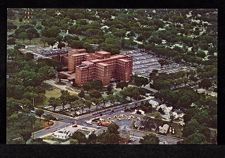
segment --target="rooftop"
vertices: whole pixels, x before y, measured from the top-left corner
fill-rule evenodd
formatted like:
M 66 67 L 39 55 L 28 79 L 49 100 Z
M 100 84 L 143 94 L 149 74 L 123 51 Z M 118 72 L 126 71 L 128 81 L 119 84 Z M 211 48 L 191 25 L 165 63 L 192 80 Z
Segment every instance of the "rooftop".
M 104 66 L 108 66 L 110 64 L 102 63 L 98 63 L 98 65 Z
M 95 53 L 102 54 L 112 54 L 110 52 L 104 51 L 98 51 Z
M 130 62 L 126 59 L 118 59 L 121 61 L 126 62 Z
M 87 53 L 80 53 L 76 54 L 71 55 L 73 56 L 81 56 L 89 54 Z
M 92 65 L 94 63 L 90 61 L 83 61 L 82 64 L 88 65 Z

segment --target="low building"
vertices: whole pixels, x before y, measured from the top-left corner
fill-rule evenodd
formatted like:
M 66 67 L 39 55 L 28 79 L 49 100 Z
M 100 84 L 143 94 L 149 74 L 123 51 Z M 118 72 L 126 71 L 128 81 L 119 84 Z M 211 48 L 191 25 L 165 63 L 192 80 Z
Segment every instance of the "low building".
M 149 104 L 151 104 L 153 108 L 156 108 L 159 104 L 160 103 L 154 100 L 149 100 Z
M 162 125 L 164 126 L 159 126 L 159 133 L 166 134 L 167 133 L 169 129 L 169 125 L 167 124 Z

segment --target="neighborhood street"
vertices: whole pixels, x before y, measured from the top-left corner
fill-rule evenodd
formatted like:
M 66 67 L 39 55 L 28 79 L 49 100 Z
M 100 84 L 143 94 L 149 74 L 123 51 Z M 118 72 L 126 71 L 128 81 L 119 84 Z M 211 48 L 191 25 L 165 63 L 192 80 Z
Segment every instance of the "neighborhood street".
M 123 114 L 125 109 L 125 107 L 133 107 L 138 106 L 141 102 L 150 100 L 151 98 L 152 97 L 148 97 L 148 98 L 132 102 L 132 103 L 125 104 L 119 105 L 112 107 L 110 107 L 106 109 L 100 110 L 86 114 L 76 117 L 72 117 L 61 114 L 56 113 L 45 110 L 44 111 L 45 114 L 50 114 L 58 119 L 60 121 L 54 121 L 54 125 L 46 129 L 43 129 L 33 133 L 33 137 L 36 138 L 41 138 L 54 132 L 55 131 L 68 126 L 72 124 L 85 125 L 83 126 L 94 127 L 95 129 L 96 125 L 86 123 L 86 121 L 100 116 L 103 117 L 111 117 L 112 115 L 116 115 Z M 175 144 L 179 141 L 182 139 L 180 139 L 175 137 L 157 134 L 156 134 L 162 142 L 166 141 L 167 142 L 170 144 Z M 135 130 L 136 129 L 131 129 L 130 132 L 131 137 L 135 137 L 139 139 L 140 139 L 145 135 L 149 133 L 150 132 L 145 131 Z

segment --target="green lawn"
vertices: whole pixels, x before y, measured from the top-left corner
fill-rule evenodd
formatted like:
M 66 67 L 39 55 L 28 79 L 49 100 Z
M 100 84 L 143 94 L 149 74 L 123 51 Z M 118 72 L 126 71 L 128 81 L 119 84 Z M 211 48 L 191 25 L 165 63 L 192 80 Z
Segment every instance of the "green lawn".
M 38 119 L 35 121 L 34 127 L 34 131 L 37 131 L 42 129 L 48 126 L 47 123 L 49 122 L 44 120 Z
M 49 98 L 53 97 L 57 98 L 60 97 L 61 93 L 61 90 L 57 88 L 53 88 L 52 90 L 46 90 L 45 92 L 46 100 L 44 101 L 44 105 L 48 104 L 48 102 Z
M 59 98 L 61 94 L 61 90 L 57 88 L 53 88 L 52 90 L 46 90 L 45 95 L 47 98 L 53 97 L 57 98 L 58 96 Z

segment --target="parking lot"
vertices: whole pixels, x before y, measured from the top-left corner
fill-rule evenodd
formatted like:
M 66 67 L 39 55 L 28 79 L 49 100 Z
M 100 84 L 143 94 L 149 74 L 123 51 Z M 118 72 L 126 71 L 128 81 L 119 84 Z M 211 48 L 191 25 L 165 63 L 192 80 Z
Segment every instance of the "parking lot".
M 194 70 L 194 68 L 192 67 L 188 67 L 184 65 L 175 63 L 176 62 L 169 61 L 169 64 L 162 67 L 158 61 L 158 60 L 163 58 L 156 57 L 153 52 L 146 52 L 145 50 L 141 50 L 137 49 L 138 50 L 122 51 L 121 52 L 122 54 L 130 56 L 133 58 L 133 73 L 137 75 L 140 75 L 144 77 L 148 77 L 149 75 L 154 69 L 159 71 L 159 73 L 165 73 L 169 74 L 170 73 L 174 73 L 185 70 Z
M 152 70 L 157 69 L 155 70 L 160 70 L 161 66 L 158 61 L 159 58 L 156 57 L 150 54 L 145 53 L 144 51 L 138 50 L 133 50 L 129 51 L 125 51 L 121 54 L 125 54 L 132 57 L 133 59 L 133 73 L 139 75 L 146 77 L 148 77 Z

